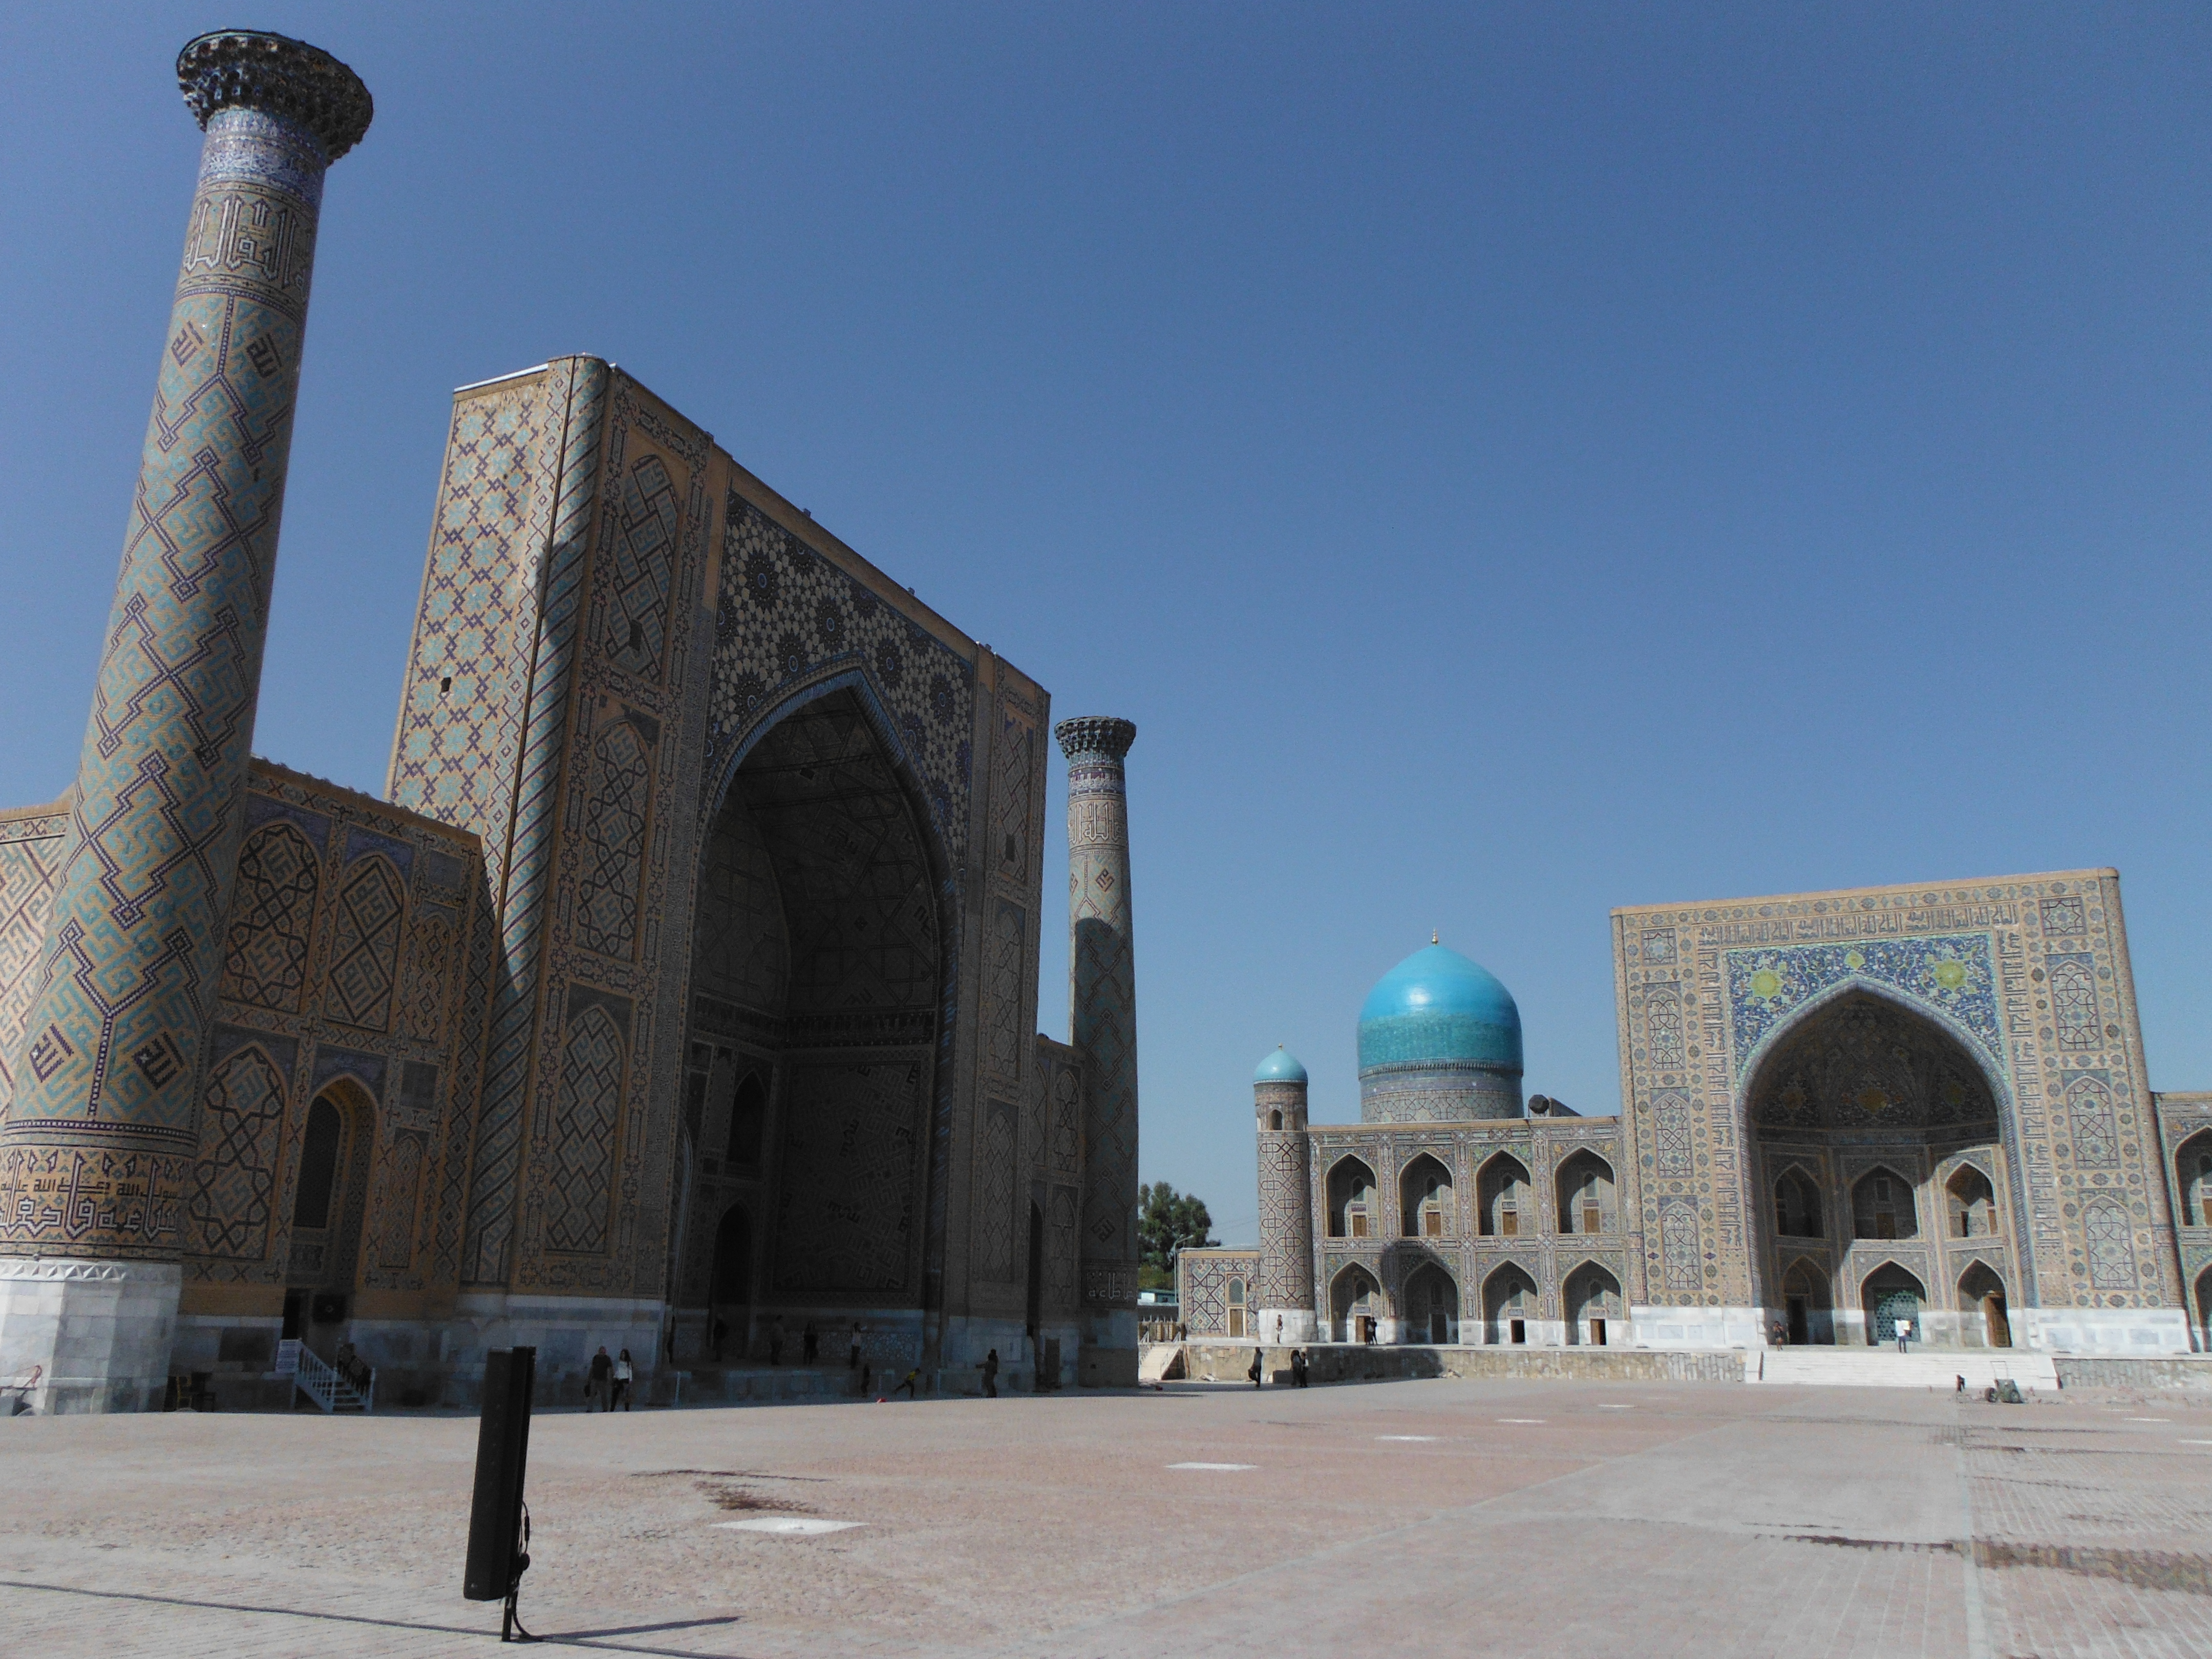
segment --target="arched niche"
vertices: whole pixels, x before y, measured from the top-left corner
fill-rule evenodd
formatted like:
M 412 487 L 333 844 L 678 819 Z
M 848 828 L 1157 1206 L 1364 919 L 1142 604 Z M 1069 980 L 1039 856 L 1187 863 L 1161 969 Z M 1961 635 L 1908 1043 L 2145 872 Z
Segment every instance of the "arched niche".
M 1326 1184 L 1328 1237 L 1353 1238 L 1372 1237 L 1378 1219 L 1376 1179 L 1372 1168 L 1363 1159 L 1348 1154 L 1329 1167 Z
M 2189 1136 L 2177 1149 L 2174 1159 L 2177 1189 L 2181 1198 L 2181 1214 L 2176 1218 L 2182 1226 L 2212 1228 L 2212 1128 Z
M 1796 1346 L 1811 1344 L 1832 1345 L 1835 1336 L 1829 1273 L 1821 1264 L 1809 1257 L 1800 1256 L 1790 1263 L 1781 1278 L 1786 1340 Z
M 1509 1261 L 1495 1268 L 1484 1281 L 1483 1297 L 1486 1341 L 1492 1344 L 1524 1345 L 1530 1341 L 1541 1297 L 1534 1276 L 1518 1264 Z
M 1449 1169 L 1434 1155 L 1424 1152 L 1411 1159 L 1401 1171 L 1400 1180 L 1401 1232 L 1407 1237 L 1442 1238 L 1453 1233 L 1453 1189 Z
M 1900 1322 L 1911 1321 L 1910 1341 L 1925 1338 L 1924 1313 L 1928 1300 L 1926 1286 L 1918 1276 L 1896 1262 L 1886 1261 L 1864 1277 L 1859 1290 L 1869 1344 L 1877 1346 L 1887 1346 L 1896 1340 Z
M 1441 1263 L 1431 1261 L 1420 1264 L 1409 1273 L 1401 1299 L 1402 1328 L 1405 1341 L 1442 1346 L 1459 1341 L 1460 1303 L 1457 1282 Z
M 1594 1235 L 1615 1231 L 1618 1215 L 1614 1172 L 1610 1164 L 1596 1152 L 1583 1147 L 1560 1162 L 1556 1178 L 1559 1224 L 1561 1233 Z
M 1823 1209 L 1819 1185 L 1802 1164 L 1793 1164 L 1782 1170 L 1773 1181 L 1773 1200 L 1776 1234 L 1787 1240 L 1825 1237 Z
M 1511 1153 L 1500 1151 L 1482 1165 L 1477 1179 L 1479 1231 L 1483 1237 L 1516 1237 L 1537 1231 L 1534 1188 L 1526 1165 Z
M 313 1097 L 300 1125 L 291 1191 L 286 1285 L 285 1334 L 304 1339 L 323 1358 L 329 1360 L 352 1312 L 351 1303 L 362 1264 L 362 1242 L 378 1125 L 375 1098 L 359 1079 L 344 1074 L 330 1081 Z
M 2008 1300 L 2003 1277 L 1987 1263 L 1976 1259 L 1960 1277 L 1957 1287 L 1958 1307 L 1961 1316 L 1961 1335 L 1966 1346 L 2007 1348 L 2012 1346 Z
M 1852 981 L 1804 1006 L 1762 1045 L 1746 1085 L 1746 1134 L 1767 1201 L 1753 1206 L 1759 1245 L 1754 1259 L 1761 1301 L 1778 1322 L 1787 1317 L 1784 1274 L 1802 1261 L 1826 1277 L 1826 1295 L 1831 1307 L 1851 1308 L 1861 1301 L 1858 1279 L 1890 1239 L 1938 1242 L 1948 1231 L 1949 1198 L 1942 1181 L 1966 1159 L 1993 1178 L 2009 1121 L 1999 1079 L 1974 1045 L 1943 1013 L 1877 987 Z M 1990 1243 L 2016 1259 L 2008 1239 L 2011 1210 L 1992 1187 Z M 1833 1246 L 1814 1256 L 1806 1247 L 1816 1241 Z M 1808 1297 L 1808 1320 L 1819 1311 Z
M 1585 1262 L 1571 1272 L 1563 1284 L 1567 1340 L 1571 1344 L 1610 1346 L 1616 1328 L 1626 1309 L 1616 1275 L 1597 1262 Z
M 1989 1174 L 1974 1162 L 1964 1161 L 1944 1181 L 1945 1236 L 1954 1239 L 1989 1239 L 1996 1234 L 1998 1217 L 1996 1187 Z
M 851 674 L 805 690 L 757 730 L 725 774 L 702 842 L 693 915 L 689 1054 L 702 1103 L 695 1144 L 705 1154 L 678 1210 L 692 1217 L 679 1281 L 700 1345 L 709 1341 L 717 1219 L 742 1194 L 750 1228 L 751 1317 L 812 1318 L 823 1308 L 884 1311 L 921 1307 L 928 1250 L 943 1249 L 928 1224 L 931 1145 L 947 1127 L 937 1061 L 953 938 L 944 908 L 951 878 L 928 805 L 890 724 L 864 678 Z
M 1371 1271 L 1357 1263 L 1346 1266 L 1331 1282 L 1328 1302 L 1334 1340 L 1340 1342 L 1370 1343 L 1378 1339 L 1382 1308 L 1381 1288 Z

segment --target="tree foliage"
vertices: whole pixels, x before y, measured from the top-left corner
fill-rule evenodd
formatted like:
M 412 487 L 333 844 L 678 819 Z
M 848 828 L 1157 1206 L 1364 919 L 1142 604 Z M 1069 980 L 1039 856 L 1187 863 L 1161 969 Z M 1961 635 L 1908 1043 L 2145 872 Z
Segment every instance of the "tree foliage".
M 1166 1275 L 1172 1273 L 1176 1254 L 1185 1247 L 1202 1248 L 1220 1243 L 1212 1236 L 1211 1218 L 1205 1202 L 1194 1195 L 1178 1194 L 1170 1183 L 1160 1182 L 1139 1188 L 1139 1232 L 1142 1265 Z

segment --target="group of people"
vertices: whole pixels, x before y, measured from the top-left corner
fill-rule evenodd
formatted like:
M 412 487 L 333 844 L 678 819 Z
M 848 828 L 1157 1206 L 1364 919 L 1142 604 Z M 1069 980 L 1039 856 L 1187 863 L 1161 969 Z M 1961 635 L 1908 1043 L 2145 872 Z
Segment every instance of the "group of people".
M 586 1401 L 590 1409 L 611 1412 L 617 1409 L 629 1411 L 635 1375 L 631 1354 L 627 1347 L 622 1349 L 618 1357 L 611 1359 L 606 1348 L 602 1345 L 591 1362 L 586 1379 Z
M 1292 1385 L 1302 1388 L 1309 1386 L 1310 1360 L 1305 1350 L 1294 1348 L 1291 1351 L 1289 1368 Z M 1255 1346 L 1247 1376 L 1255 1388 L 1261 1386 L 1263 1380 L 1263 1350 Z

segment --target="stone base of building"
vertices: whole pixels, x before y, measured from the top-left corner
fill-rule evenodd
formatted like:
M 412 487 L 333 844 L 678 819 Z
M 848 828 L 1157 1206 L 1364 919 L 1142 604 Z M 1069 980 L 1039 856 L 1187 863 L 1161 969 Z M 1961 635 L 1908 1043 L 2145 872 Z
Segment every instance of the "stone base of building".
M 1613 1382 L 1657 1381 L 1744 1382 L 1743 1357 L 1731 1352 L 1512 1346 L 1387 1346 L 1377 1344 L 1321 1344 L 1306 1347 L 1310 1381 L 1315 1384 L 1433 1378 L 1539 1378 Z M 1290 1385 L 1290 1347 L 1217 1340 L 1184 1344 L 1185 1372 L 1189 1380 L 1249 1385 L 1248 1374 L 1255 1346 L 1260 1347 L 1263 1375 L 1269 1387 Z
M 1694 1348 L 1744 1348 L 1765 1345 L 1774 1316 L 1769 1310 L 1755 1307 L 1680 1306 L 1656 1305 L 1630 1307 L 1628 1343 L 1638 1347 Z
M 2015 1308 L 2008 1315 L 2010 1347 L 2039 1352 L 2148 1357 L 2189 1353 L 2196 1348 L 2188 1314 L 2182 1309 L 2048 1309 Z M 1775 1330 L 1787 1328 L 1787 1314 L 1782 1310 L 1659 1305 L 1632 1307 L 1629 1340 L 1638 1347 L 1747 1348 L 1771 1345 Z M 1909 1346 L 1911 1351 L 1968 1351 L 1991 1347 L 1984 1316 L 1929 1307 L 1917 1316 Z M 1814 1332 L 1814 1346 L 1873 1346 L 1864 1312 L 1857 1308 L 1823 1312 Z
M 1318 1327 L 1316 1311 L 1311 1309 L 1261 1309 L 1257 1315 L 1260 1339 L 1272 1344 L 1298 1346 L 1312 1343 L 1318 1340 Z
M 44 1413 L 133 1412 L 160 1408 L 165 1394 L 182 1281 L 181 1267 L 173 1262 L 0 1257 L 0 1379 L 33 1410 Z

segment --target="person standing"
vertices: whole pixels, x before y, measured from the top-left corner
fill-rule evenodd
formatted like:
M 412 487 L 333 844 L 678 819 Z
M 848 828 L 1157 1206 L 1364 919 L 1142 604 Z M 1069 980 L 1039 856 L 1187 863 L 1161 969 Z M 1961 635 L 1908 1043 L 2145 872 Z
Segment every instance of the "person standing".
M 1262 1377 L 1262 1364 L 1261 1351 L 1255 1346 L 1252 1360 L 1246 1374 L 1255 1389 L 1261 1386 Z
M 605 1391 L 608 1389 L 612 1373 L 612 1362 L 605 1346 L 601 1346 L 592 1360 L 587 1372 L 586 1395 L 591 1409 L 611 1409 L 611 1404 L 604 1401 Z
M 634 1367 L 630 1352 L 625 1346 L 615 1360 L 612 1370 L 612 1384 L 608 1409 L 612 1412 L 617 1406 L 625 1412 L 630 1411 L 630 1399 L 634 1380 Z
M 848 1370 L 860 1370 L 861 1363 L 863 1327 L 857 1320 L 851 1328 L 848 1364 Z
M 772 1322 L 769 1328 L 769 1362 L 772 1367 L 780 1366 L 783 1350 L 783 1333 L 780 1319 Z
M 1912 1323 L 1909 1319 L 1899 1319 L 1895 1323 L 1898 1351 L 1901 1356 L 1908 1352 L 1908 1342 Z
M 805 1327 L 803 1335 L 803 1362 L 811 1366 L 817 1361 L 819 1351 L 819 1335 L 816 1323 L 811 1319 Z
M 996 1382 L 1000 1367 L 1000 1360 L 995 1347 L 988 1350 L 982 1365 L 982 1377 L 987 1398 L 998 1398 Z

